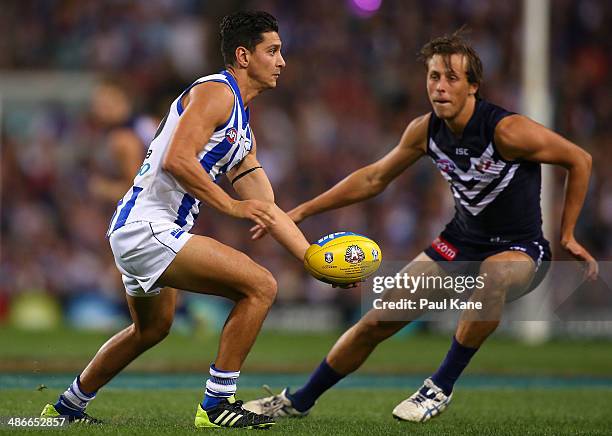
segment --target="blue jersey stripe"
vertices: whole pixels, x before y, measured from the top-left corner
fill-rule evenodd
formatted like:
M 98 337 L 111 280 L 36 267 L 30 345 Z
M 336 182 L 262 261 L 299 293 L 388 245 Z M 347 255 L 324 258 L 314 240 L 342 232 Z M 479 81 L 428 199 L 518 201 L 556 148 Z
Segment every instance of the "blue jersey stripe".
M 109 223 L 109 225 L 106 233 L 107 237 L 110 235 L 111 231 L 111 227 L 117 214 L 117 211 L 122 204 L 123 203 L 123 199 L 120 199 L 118 203 L 116 208 Z
M 232 88 L 231 84 L 225 81 L 218 79 L 210 79 L 212 80 L 207 80 L 205 81 L 192 83 L 190 86 L 183 91 L 178 99 L 177 104 L 177 110 L 179 117 L 184 111 L 184 109 L 182 103 L 182 98 L 194 87 L 201 84 L 209 82 L 214 82 L 223 83 L 231 87 Z M 228 120 L 225 124 L 229 123 L 229 118 Z
M 230 159 L 226 164 L 219 169 L 219 175 L 225 173 L 230 165 L 232 164 L 237 153 L 240 149 L 240 147 L 236 147 Z
M 238 99 L 239 107 L 241 111 L 243 123 L 243 128 L 246 127 L 247 122 L 248 124 L 250 114 L 248 109 L 245 110 L 239 87 L 234 77 L 226 70 L 221 73 L 225 75 L 229 83 Z
M 219 161 L 228 153 L 232 146 L 227 139 L 225 139 L 217 144 L 213 149 L 206 153 L 200 161 L 201 164 L 208 173 L 209 173 L 218 161 Z
M 138 196 L 143 189 L 142 187 L 132 186 L 132 194 L 129 200 L 125 204 L 125 205 L 121 210 L 118 216 L 117 221 L 112 231 L 114 231 L 120 228 L 125 224 L 130 213 L 135 203 Z
M 182 200 L 180 205 L 175 223 L 181 227 L 187 224 L 186 218 L 196 201 L 192 196 L 187 193 L 185 193 Z

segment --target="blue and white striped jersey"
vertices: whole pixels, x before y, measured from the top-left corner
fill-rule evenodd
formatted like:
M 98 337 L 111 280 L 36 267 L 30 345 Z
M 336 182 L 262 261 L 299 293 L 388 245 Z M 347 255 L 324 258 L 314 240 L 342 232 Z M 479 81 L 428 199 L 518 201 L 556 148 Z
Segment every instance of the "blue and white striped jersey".
M 187 192 L 183 188 L 173 176 L 162 169 L 163 158 L 183 111 L 181 99 L 193 87 L 203 83 L 213 81 L 227 84 L 234 93 L 234 105 L 230 117 L 224 125 L 217 128 L 207 143 L 203 145 L 197 157 L 206 172 L 214 182 L 222 175 L 241 162 L 252 148 L 252 133 L 249 124 L 249 110 L 245 109 L 237 83 L 230 73 L 225 70 L 220 73 L 202 77 L 189 86 L 172 104 L 168 113 L 162 121 L 145 157 L 144 162 L 134 180 L 133 186 L 119 202 L 110 224 L 107 236 L 128 223 L 137 221 L 158 222 L 173 222 L 189 232 L 198 214 L 200 202 Z

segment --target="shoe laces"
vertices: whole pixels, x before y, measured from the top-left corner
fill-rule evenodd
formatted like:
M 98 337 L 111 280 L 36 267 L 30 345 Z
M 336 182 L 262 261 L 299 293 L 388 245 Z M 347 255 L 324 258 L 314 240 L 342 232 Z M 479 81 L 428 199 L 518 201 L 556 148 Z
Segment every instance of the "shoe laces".
M 419 406 L 421 405 L 421 404 L 430 398 L 427 397 L 420 392 L 418 392 L 414 397 L 409 400 Z
M 419 390 L 414 397 L 410 399 L 411 402 L 419 406 L 422 406 L 422 403 L 428 400 L 436 401 L 438 393 L 442 392 L 430 379 L 426 379 L 424 384 Z
M 282 397 L 278 394 L 274 394 L 270 387 L 265 384 L 261 387 L 271 396 L 270 400 L 266 401 L 262 401 L 262 407 L 266 409 L 266 411 L 269 410 L 275 411 L 273 410 L 278 409 L 283 408 L 284 404 Z

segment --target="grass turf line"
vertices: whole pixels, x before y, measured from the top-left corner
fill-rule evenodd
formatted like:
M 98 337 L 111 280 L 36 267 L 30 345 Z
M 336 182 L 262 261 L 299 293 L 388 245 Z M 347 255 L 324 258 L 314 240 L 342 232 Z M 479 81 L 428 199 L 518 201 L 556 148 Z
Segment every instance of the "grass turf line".
M 612 418 L 608 412 L 608 405 L 612 403 L 612 389 L 545 389 L 522 390 L 508 389 L 482 390 L 459 389 L 449 409 L 441 416 L 425 424 L 399 422 L 391 418 L 391 409 L 409 394 L 411 390 L 352 390 L 332 390 L 323 396 L 309 417 L 302 419 L 283 419 L 267 434 L 292 435 L 399 435 L 408 433 L 412 435 L 469 434 L 492 435 L 599 435 L 610 434 Z M 105 425 L 87 427 L 86 434 L 157 435 L 173 434 L 178 435 L 204 432 L 193 427 L 195 408 L 202 394 L 200 389 L 166 390 L 162 392 L 112 389 L 103 390 L 89 408 L 90 414 L 105 420 Z M 21 389 L 0 391 L 0 411 L 2 416 L 37 416 L 45 403 L 54 402 L 59 392 L 26 390 Z M 76 425 L 66 428 L 55 430 L 63 435 L 83 434 L 84 429 Z M 259 390 L 239 390 L 241 398 L 248 399 L 262 395 Z M 3 427 L 0 434 L 16 434 L 17 430 Z M 215 430 L 215 434 L 237 433 L 242 430 Z M 40 429 L 22 429 L 20 433 L 39 433 Z
M 537 346 L 531 346 L 500 336 L 494 336 L 487 341 L 471 363 L 466 373 L 478 374 L 525 375 L 575 375 L 612 376 L 612 370 L 609 364 L 612 360 L 612 348 L 609 341 L 595 340 L 556 340 Z M 112 333 L 81 332 L 68 329 L 40 332 L 27 332 L 4 327 L 0 328 L 1 372 L 72 372 L 81 370 Z M 264 331 L 260 335 L 243 368 L 244 372 L 297 373 L 308 373 L 318 365 L 340 334 L 290 334 Z M 359 373 L 412 374 L 431 373 L 443 359 L 450 344 L 450 336 L 417 334 L 391 338 L 380 345 L 364 365 Z M 188 336 L 172 333 L 168 338 L 136 360 L 128 369 L 133 371 L 176 372 L 199 372 L 213 361 L 217 348 L 217 335 Z

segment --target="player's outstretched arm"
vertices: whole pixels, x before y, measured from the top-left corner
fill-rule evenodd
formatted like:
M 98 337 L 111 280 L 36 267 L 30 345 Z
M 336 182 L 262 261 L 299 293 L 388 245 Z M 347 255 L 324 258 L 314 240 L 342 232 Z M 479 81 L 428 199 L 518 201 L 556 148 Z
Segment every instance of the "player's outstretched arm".
M 372 197 L 383 191 L 389 183 L 421 157 L 426 154 L 426 144 L 429 113 L 415 119 L 408 125 L 399 142 L 389 153 L 379 160 L 354 172 L 324 193 L 298 206 L 289 212 L 289 216 L 297 223 L 310 216 L 359 202 Z
M 273 237 L 299 260 L 303 261 L 305 253 L 310 245 L 302 233 L 288 215 L 277 206 L 274 202 L 274 195 L 272 187 L 264 170 L 256 159 L 256 147 L 255 142 L 251 151 L 237 167 L 229 171 L 227 175 L 232 182 L 233 187 L 241 198 L 245 200 L 253 199 L 265 202 L 270 205 L 270 213 L 273 217 L 274 223 L 268 226 L 267 230 Z
M 229 196 L 225 191 L 215 184 L 203 170 L 197 158 L 197 154 L 201 145 L 208 142 L 216 127 L 223 124 L 230 116 L 234 101 L 233 93 L 226 85 L 214 82 L 209 82 L 193 87 L 183 102 L 184 111 L 178 123 L 163 161 L 163 169 L 171 173 L 183 187 L 187 191 L 201 201 L 222 212 L 235 217 L 251 219 L 257 224 L 266 228 L 274 222 L 269 203 L 256 200 L 237 201 Z
M 561 227 L 561 245 L 577 259 L 587 262 L 586 276 L 591 279 L 597 278 L 598 270 L 597 263 L 591 254 L 575 240 L 574 233 L 575 226 L 586 196 L 591 171 L 592 159 L 589 153 L 563 137 L 526 117 L 519 115 L 513 115 L 503 119 L 496 127 L 495 136 L 496 146 L 504 158 L 509 160 L 522 159 L 541 163 L 554 164 L 564 167 L 568 172 L 565 193 L 565 199 Z

